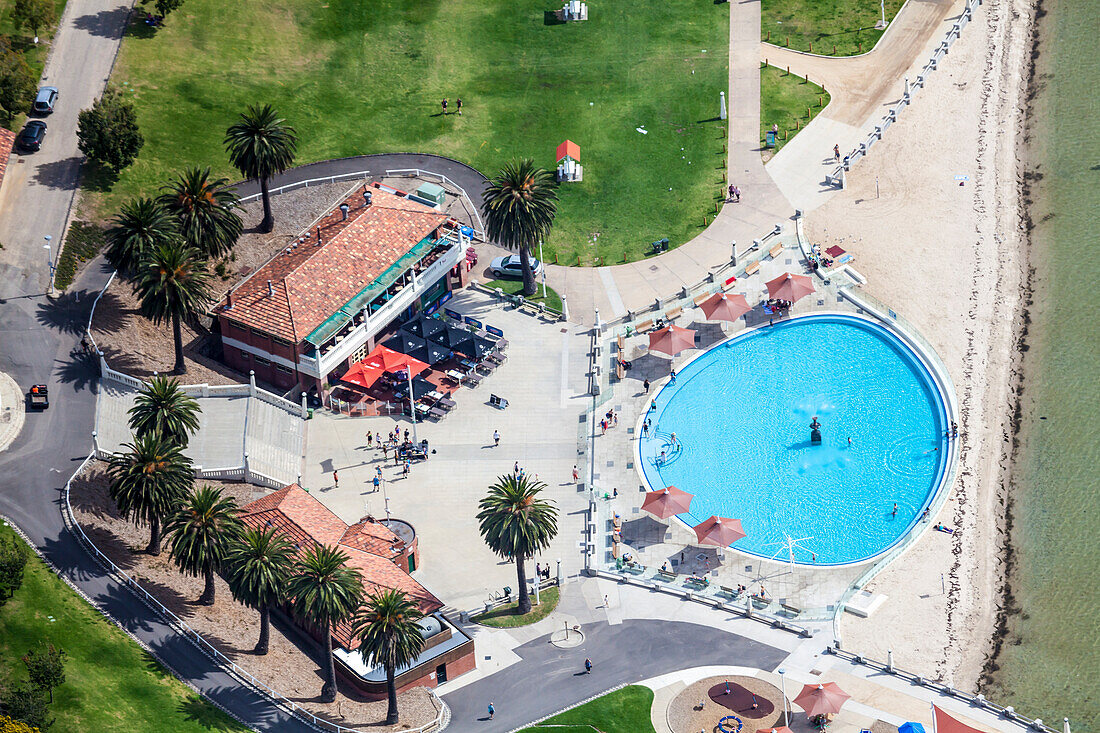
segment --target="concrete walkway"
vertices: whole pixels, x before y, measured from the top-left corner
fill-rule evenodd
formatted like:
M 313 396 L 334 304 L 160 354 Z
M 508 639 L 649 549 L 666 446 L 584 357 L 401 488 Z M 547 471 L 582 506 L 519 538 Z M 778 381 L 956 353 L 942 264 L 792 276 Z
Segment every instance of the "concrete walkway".
M 860 56 L 833 58 L 804 53 L 768 44 L 761 44 L 760 60 L 824 86 L 832 97 L 828 106 L 767 164 L 767 170 L 787 199 L 798 209 L 810 211 L 823 204 L 838 189 L 824 183 L 826 175 L 838 167 L 832 152 L 834 145 L 839 145 L 842 155 L 856 147 L 881 119 L 888 107 L 902 98 L 906 76 L 913 80 L 965 4 L 964 0 L 915 0 L 905 4 L 873 50 Z

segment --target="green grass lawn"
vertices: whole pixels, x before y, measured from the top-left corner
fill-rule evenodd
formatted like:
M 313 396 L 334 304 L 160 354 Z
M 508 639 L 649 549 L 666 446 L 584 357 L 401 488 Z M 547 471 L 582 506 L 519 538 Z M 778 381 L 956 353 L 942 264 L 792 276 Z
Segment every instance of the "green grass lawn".
M 654 693 L 647 687 L 632 685 L 608 694 L 542 722 L 535 726 L 525 729 L 520 733 L 542 733 L 549 730 L 558 733 L 592 733 L 593 728 L 605 733 L 654 733 L 650 714 Z
M 558 587 L 553 587 L 540 591 L 540 604 L 532 606 L 531 612 L 522 616 L 516 616 L 515 611 L 519 602 L 509 604 L 496 608 L 489 612 L 473 617 L 474 622 L 484 625 L 499 628 L 509 628 L 529 625 L 540 621 L 550 614 L 557 606 L 559 599 L 559 591 Z M 532 604 L 534 600 L 532 595 Z
M 829 102 L 831 96 L 820 86 L 772 66 L 761 66 L 761 145 L 765 143 L 765 133 L 776 123 L 779 129 L 773 154 L 783 147 L 802 128 L 821 112 Z
M 0 0 L 0 35 L 8 39 L 13 49 L 23 52 L 25 60 L 36 77 L 41 77 L 52 39 L 56 29 L 56 21 L 51 27 L 39 29 L 39 43 L 35 45 L 30 30 L 16 30 L 10 18 L 14 0 Z M 16 131 L 26 119 L 25 115 L 18 115 L 10 121 L 0 120 L 0 124 Z M 66 4 L 66 0 L 53 0 L 55 18 L 59 20 Z
M 556 229 L 543 246 L 547 261 L 565 264 L 592 263 L 591 232 L 600 232 L 599 253 L 606 264 L 639 259 L 651 240 L 666 237 L 678 245 L 702 230 L 703 215 L 711 213 L 723 181 L 724 131 L 718 116 L 718 94 L 728 83 L 728 5 L 690 0 L 593 6 L 589 21 L 555 25 L 547 14 L 560 3 L 528 0 L 239 0 L 229 12 L 221 0 L 188 0 L 159 30 L 134 26 L 124 43 L 113 80 L 135 101 L 145 145 L 137 162 L 115 182 L 93 177 L 86 185 L 98 193 L 85 215 L 109 215 L 125 197 L 154 192 L 171 172 L 188 165 L 211 164 L 219 174 L 235 178 L 221 144 L 225 130 L 247 103 L 272 102 L 300 133 L 299 163 L 367 153 L 410 151 L 438 153 L 467 162 L 491 177 L 509 159 L 526 155 L 550 170 L 556 166 L 555 147 L 567 137 L 580 145 L 584 182 L 562 185 Z M 450 115 L 440 115 L 440 100 L 450 99 Z M 463 98 L 463 115 L 454 114 L 456 97 Z
M 55 690 L 49 714 L 57 719 L 51 731 L 112 731 L 116 733 L 143 733 L 154 727 L 158 732 L 213 731 L 245 731 L 249 730 L 203 700 L 158 664 L 150 655 L 84 601 L 50 571 L 33 553 L 26 567 L 23 585 L 0 610 L 0 674 L 10 675 L 12 679 L 25 679 L 26 672 L 20 657 L 41 640 L 63 648 L 68 656 L 65 668 L 66 682 Z M 15 534 L 5 525 L 0 530 L 6 540 Z
M 873 28 L 881 16 L 880 0 L 761 0 L 762 39 L 780 46 L 788 46 L 792 49 L 826 55 L 848 56 L 870 51 L 884 32 Z M 905 0 L 885 0 L 886 21 L 891 22 Z
M 542 282 L 537 282 L 537 294 L 527 299 L 535 303 L 544 303 L 549 308 L 561 312 L 562 304 L 560 295 L 551 288 L 546 287 L 546 299 L 542 298 L 543 288 Z M 519 294 L 523 288 L 522 280 L 504 279 L 506 280 L 494 280 L 484 283 L 485 287 L 492 289 L 499 288 L 506 294 Z

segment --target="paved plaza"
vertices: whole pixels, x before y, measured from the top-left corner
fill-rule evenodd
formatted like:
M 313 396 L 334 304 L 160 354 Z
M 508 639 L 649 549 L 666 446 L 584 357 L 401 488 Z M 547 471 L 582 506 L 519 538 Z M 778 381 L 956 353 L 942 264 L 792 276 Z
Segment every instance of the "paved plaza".
M 349 417 L 318 410 L 310 423 L 301 483 L 344 520 L 352 523 L 368 513 L 384 517 L 387 497 L 391 516 L 411 522 L 418 533 L 421 561 L 414 577 L 453 608 L 468 609 L 483 605 L 491 590 L 517 586 L 514 566 L 493 555 L 482 542 L 476 523 L 477 503 L 499 476 L 512 472 L 515 463 L 547 484 L 545 495 L 556 502 L 559 512 L 559 534 L 548 552 L 528 563 L 532 575 L 535 562 L 562 562 L 564 575 L 575 576 L 583 567 L 582 549 L 588 496 L 572 479 L 573 466 L 583 463 L 582 417 L 589 405 L 586 374 L 588 331 L 572 324 L 538 318 L 510 307 L 483 293 L 469 290 L 458 293 L 445 306 L 502 330 L 509 343 L 507 361 L 475 388 L 458 388 L 452 396 L 457 406 L 439 422 L 419 422 L 416 437 L 429 440 L 430 459 L 412 466 L 409 478 L 379 450 L 366 448 L 365 433 L 414 430 L 408 417 Z M 383 468 L 384 490 L 373 494 L 372 480 L 378 467 Z M 508 400 L 508 407 L 502 410 L 489 405 L 491 393 Z M 493 431 L 500 431 L 500 446 L 494 446 Z M 333 483 L 333 470 L 338 471 L 339 485 Z

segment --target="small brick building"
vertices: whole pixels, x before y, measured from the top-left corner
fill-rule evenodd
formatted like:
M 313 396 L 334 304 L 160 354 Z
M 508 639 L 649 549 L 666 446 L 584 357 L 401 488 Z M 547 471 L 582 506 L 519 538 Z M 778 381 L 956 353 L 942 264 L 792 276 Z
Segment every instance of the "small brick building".
M 339 375 L 370 352 L 384 333 L 420 312 L 431 313 L 454 289 L 465 284 L 464 252 L 468 243 L 458 222 L 415 196 L 375 184 L 363 184 L 340 200 L 315 224 L 232 289 L 212 313 L 218 322 L 225 362 L 242 373 L 255 372 L 256 377 L 286 391 L 294 387 L 322 396 Z
M 433 686 L 475 668 L 474 641 L 442 616 L 442 603 L 410 575 L 418 565 L 417 541 L 412 525 L 400 520 L 377 520 L 369 516 L 350 526 L 295 483 L 250 503 L 241 509 L 241 519 L 249 528 L 274 528 L 303 552 L 319 545 L 335 546 L 349 556 L 347 564 L 361 574 L 366 595 L 391 588 L 403 590 L 426 616 L 420 623 L 425 639 L 425 646 L 417 662 L 407 669 L 397 671 L 398 691 L 416 686 Z M 343 622 L 332 628 L 337 666 L 342 676 L 370 699 L 386 696 L 385 677 L 383 671 L 368 668 L 357 651 L 358 641 L 353 635 L 351 623 Z

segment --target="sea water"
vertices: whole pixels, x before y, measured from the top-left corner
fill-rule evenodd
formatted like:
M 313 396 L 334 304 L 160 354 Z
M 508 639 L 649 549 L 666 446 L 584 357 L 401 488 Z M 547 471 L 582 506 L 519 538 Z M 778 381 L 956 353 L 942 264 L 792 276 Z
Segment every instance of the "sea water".
M 1025 382 L 1020 429 L 1021 445 L 1014 473 L 1014 525 L 1010 536 L 1017 563 L 1010 582 L 1017 610 L 1008 616 L 1008 630 L 986 694 L 1060 730 L 1063 716 L 1068 716 L 1074 733 L 1100 733 L 1100 235 L 1100 61 L 1097 56 L 1097 34 L 1100 29 L 1100 0 L 1060 0 L 1042 3 L 1048 14 L 1040 23 L 1040 54 L 1036 71 L 1039 91 L 1033 108 L 1030 154 L 1043 177 L 1034 186 L 1030 214 L 1034 221 L 1032 260 L 1036 290 L 1024 367 Z

